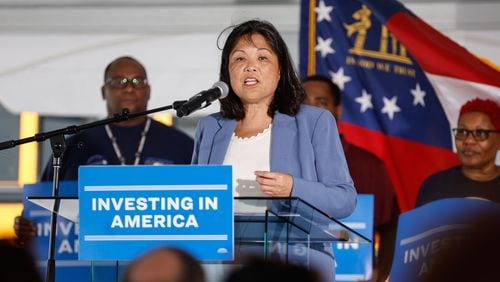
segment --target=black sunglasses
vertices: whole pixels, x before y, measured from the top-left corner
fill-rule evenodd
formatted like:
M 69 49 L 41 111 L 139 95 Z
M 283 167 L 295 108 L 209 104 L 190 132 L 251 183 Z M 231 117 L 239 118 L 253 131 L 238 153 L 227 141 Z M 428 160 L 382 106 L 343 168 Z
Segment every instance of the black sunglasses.
M 470 130 L 463 128 L 456 128 L 452 129 L 454 135 L 456 139 L 461 140 L 466 140 L 470 133 L 476 141 L 483 141 L 488 139 L 490 135 L 496 133 L 500 132 L 500 130 L 490 130 L 482 129 Z
M 126 88 L 129 83 L 130 83 L 133 88 L 143 88 L 147 86 L 148 82 L 147 78 L 141 77 L 135 77 L 131 78 L 123 77 L 112 77 L 114 78 L 110 78 L 106 79 L 105 83 L 111 87 L 113 88 L 120 89 Z

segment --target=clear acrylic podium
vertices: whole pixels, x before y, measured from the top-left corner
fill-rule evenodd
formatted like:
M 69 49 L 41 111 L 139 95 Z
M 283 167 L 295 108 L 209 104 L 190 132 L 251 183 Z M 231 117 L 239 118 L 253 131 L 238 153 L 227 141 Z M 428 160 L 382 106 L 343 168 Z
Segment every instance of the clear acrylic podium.
M 236 197 L 234 201 L 242 201 L 250 203 L 254 202 L 267 207 L 264 211 L 251 213 L 235 213 L 234 221 L 235 225 L 235 244 L 249 244 L 260 245 L 262 248 L 262 255 L 267 256 L 274 250 L 273 245 L 281 243 L 287 244 L 300 243 L 308 247 L 313 244 L 324 243 L 330 243 L 338 241 L 357 243 L 370 243 L 370 240 L 314 207 L 308 203 L 297 197 L 287 198 Z
M 235 260 L 231 262 L 225 261 L 218 261 L 202 262 L 210 265 L 219 264 L 224 265 L 226 270 L 228 265 L 240 263 L 241 259 L 248 255 L 259 256 L 266 258 L 279 258 L 287 262 L 292 261 L 309 266 L 310 251 L 318 250 L 329 244 L 340 241 L 348 243 L 372 243 L 369 239 L 355 231 L 306 202 L 296 197 L 283 198 L 235 197 L 235 206 L 239 203 L 260 207 L 260 209 L 247 212 L 235 212 L 234 219 L 234 228 Z M 123 261 L 91 261 L 90 265 L 91 269 L 90 281 L 109 281 L 109 275 L 105 277 L 104 273 L 115 272 L 116 281 L 121 281 L 124 269 L 129 262 Z M 58 197 L 60 204 L 59 215 L 78 223 L 78 199 L 74 197 Z M 28 197 L 28 200 L 49 210 L 53 207 L 54 198 L 46 197 Z

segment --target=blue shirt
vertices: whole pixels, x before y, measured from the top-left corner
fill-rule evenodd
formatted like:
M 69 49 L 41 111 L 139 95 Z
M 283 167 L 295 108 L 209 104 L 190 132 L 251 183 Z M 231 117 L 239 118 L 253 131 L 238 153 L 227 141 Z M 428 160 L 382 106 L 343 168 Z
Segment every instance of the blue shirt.
M 78 177 L 78 166 L 83 165 L 119 165 L 121 164 L 113 148 L 112 143 L 103 126 L 83 131 L 72 136 L 66 141 L 67 147 L 62 159 L 61 180 L 76 180 Z M 150 128 L 146 135 L 146 139 L 139 163 L 152 165 L 155 164 L 190 164 L 193 148 L 193 139 L 186 134 L 172 127 L 166 126 L 156 121 L 152 120 Z M 129 127 L 122 127 L 111 124 L 110 126 L 127 164 L 133 164 L 143 129 L 145 124 Z M 44 181 L 51 180 L 53 176 L 52 158 L 46 166 L 41 180 Z

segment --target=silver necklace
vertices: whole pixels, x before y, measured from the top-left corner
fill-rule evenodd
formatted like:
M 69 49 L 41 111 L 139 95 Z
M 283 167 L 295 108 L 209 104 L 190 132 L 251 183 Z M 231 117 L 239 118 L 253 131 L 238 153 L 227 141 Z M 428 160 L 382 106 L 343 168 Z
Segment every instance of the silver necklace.
M 141 133 L 141 138 L 139 142 L 137 150 L 135 154 L 135 156 L 134 165 L 138 165 L 140 160 L 141 154 L 146 140 L 146 136 L 150 126 L 151 122 L 151 121 L 148 117 L 147 120 L 143 130 Z M 106 124 L 105 127 L 108 136 L 111 142 L 116 155 L 122 165 L 126 165 L 126 161 L 117 142 L 117 140 L 108 124 Z

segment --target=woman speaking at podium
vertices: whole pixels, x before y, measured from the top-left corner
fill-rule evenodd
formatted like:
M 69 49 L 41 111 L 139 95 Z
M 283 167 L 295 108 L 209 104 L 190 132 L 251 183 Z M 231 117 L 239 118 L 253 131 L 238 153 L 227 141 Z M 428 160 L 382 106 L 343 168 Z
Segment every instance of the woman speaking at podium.
M 192 164 L 225 164 L 233 166 L 234 196 L 299 197 L 334 218 L 344 218 L 351 214 L 356 205 L 357 194 L 350 177 L 335 121 L 331 113 L 323 109 L 302 105 L 305 94 L 293 66 L 286 44 L 279 33 L 272 24 L 264 21 L 250 20 L 234 27 L 227 38 L 222 51 L 220 74 L 220 80 L 229 85 L 229 95 L 220 101 L 221 107 L 220 112 L 201 119 L 197 126 Z M 323 275 L 323 281 L 334 281 L 334 263 L 331 246 L 327 244 L 317 251 L 330 259 L 319 256 L 316 261 L 311 255 L 311 262 Z

